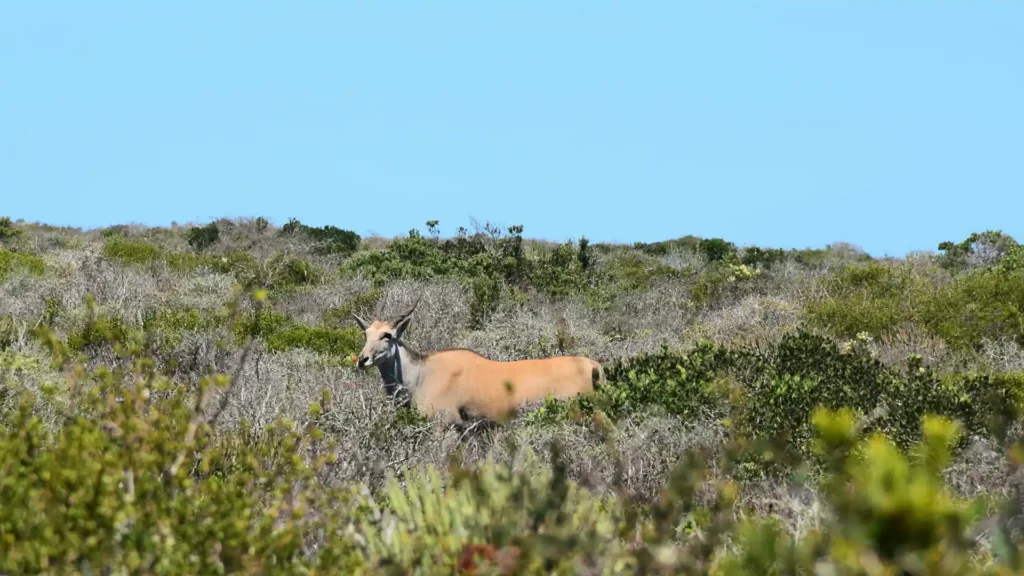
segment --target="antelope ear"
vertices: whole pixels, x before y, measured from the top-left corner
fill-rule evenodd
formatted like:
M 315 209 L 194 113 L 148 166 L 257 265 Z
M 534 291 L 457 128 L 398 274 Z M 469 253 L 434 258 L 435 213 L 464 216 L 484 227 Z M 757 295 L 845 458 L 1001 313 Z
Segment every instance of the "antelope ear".
M 361 330 L 365 331 L 368 326 L 368 322 L 353 312 L 352 315 L 357 323 Z
M 401 337 L 408 327 L 411 321 L 411 316 L 406 316 L 397 321 L 394 327 L 396 339 Z

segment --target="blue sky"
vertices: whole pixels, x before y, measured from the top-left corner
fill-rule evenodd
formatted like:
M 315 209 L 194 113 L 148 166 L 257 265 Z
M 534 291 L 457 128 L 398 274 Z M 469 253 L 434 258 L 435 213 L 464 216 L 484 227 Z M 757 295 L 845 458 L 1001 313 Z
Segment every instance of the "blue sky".
M 989 228 L 1024 237 L 1024 2 L 970 2 L 409 2 L 0 2 L 0 214 L 58 225 L 93 227 L 130 222 L 157 225 L 261 214 L 282 225 L 290 216 L 312 225 L 332 224 L 364 234 L 397 235 L 437 218 L 445 236 L 476 220 L 525 225 L 525 236 L 562 240 L 586 235 L 593 241 L 652 241 L 690 234 L 787 249 L 850 241 L 877 255 L 901 255 Z

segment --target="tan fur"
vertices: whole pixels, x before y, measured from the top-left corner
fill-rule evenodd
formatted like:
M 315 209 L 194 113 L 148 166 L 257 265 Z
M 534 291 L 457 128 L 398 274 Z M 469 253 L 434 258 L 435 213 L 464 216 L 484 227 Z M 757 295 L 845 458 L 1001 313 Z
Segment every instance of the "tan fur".
M 414 392 L 414 401 L 418 409 L 428 415 L 444 412 L 451 416 L 457 415 L 460 409 L 473 416 L 499 420 L 504 418 L 523 403 L 543 399 L 549 395 L 560 398 L 593 392 L 592 376 L 596 368 L 604 376 L 599 363 L 584 357 L 566 356 L 504 362 L 487 359 L 470 350 L 444 350 L 428 356 L 423 364 L 424 376 L 421 386 Z
M 491 360 L 467 349 L 452 349 L 421 355 L 405 346 L 401 341 L 402 334 L 409 325 L 409 317 L 415 307 L 415 302 L 411 308 L 392 323 L 377 320 L 368 322 L 354 315 L 367 338 L 359 357 L 359 367 L 377 365 L 384 373 L 385 367 L 397 357 L 404 358 L 405 364 L 400 370 L 417 409 L 427 416 L 443 414 L 447 421 L 461 420 L 463 415 L 500 421 L 524 403 L 543 399 L 547 396 L 565 398 L 593 392 L 595 383 L 599 385 L 605 382 L 602 364 L 588 358 L 579 356 L 564 356 L 503 362 Z

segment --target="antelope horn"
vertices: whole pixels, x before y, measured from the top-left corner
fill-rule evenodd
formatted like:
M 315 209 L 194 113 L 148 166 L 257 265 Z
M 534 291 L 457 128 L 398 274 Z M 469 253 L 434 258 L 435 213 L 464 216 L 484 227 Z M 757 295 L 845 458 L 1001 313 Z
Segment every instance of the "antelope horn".
M 395 323 L 396 324 L 411 315 L 422 298 L 422 292 L 407 310 L 396 318 Z

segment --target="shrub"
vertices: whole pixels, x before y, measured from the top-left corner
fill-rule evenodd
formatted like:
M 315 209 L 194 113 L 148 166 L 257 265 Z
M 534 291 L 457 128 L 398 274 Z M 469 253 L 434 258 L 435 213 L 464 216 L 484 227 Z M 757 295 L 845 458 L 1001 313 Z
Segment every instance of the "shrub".
M 982 233 L 974 233 L 959 243 L 944 241 L 938 245 L 938 249 L 945 253 L 938 259 L 941 266 L 954 271 L 961 271 L 970 267 L 990 266 L 1019 245 L 1013 238 L 998 231 L 989 230 Z
M 270 288 L 296 287 L 314 284 L 323 277 L 317 269 L 307 261 L 297 258 L 280 258 L 277 262 L 270 264 L 276 269 L 264 286 Z
M 103 314 L 97 314 L 91 309 L 92 316 L 88 319 L 84 327 L 69 334 L 67 338 L 67 344 L 69 351 L 82 352 L 88 349 L 130 340 L 134 336 L 126 326 L 121 319 Z
M 220 408 L 210 405 L 212 390 L 232 385 L 226 374 L 202 379 L 199 397 L 190 402 L 183 390 L 150 370 L 148 363 L 135 363 L 130 374 L 106 367 L 90 371 L 81 366 L 67 366 L 78 382 L 68 382 L 75 409 L 57 430 L 46 428 L 33 413 L 34 398 L 27 396 L 0 421 L 0 534 L 0 570 L 11 573 L 90 572 L 104 573 L 114 569 L 147 573 L 191 573 L 296 570 L 302 566 L 341 569 L 358 567 L 354 546 L 338 537 L 344 522 L 338 505 L 347 501 L 347 493 L 320 483 L 317 477 L 334 458 L 315 423 L 302 429 L 284 421 L 258 431 L 214 434 Z M 58 341 L 44 330 L 39 336 L 51 345 L 56 360 L 63 363 L 66 358 Z M 310 543 L 319 543 L 315 557 L 308 555 Z
M 24 233 L 20 228 L 16 227 L 9 217 L 0 217 L 0 242 L 2 242 L 20 237 Z
M 41 258 L 27 254 L 0 249 L 0 282 L 4 281 L 11 273 L 17 270 L 22 270 L 32 275 L 39 276 L 45 272 L 45 263 Z
M 764 249 L 754 246 L 744 248 L 740 262 L 744 265 L 759 268 L 770 268 L 775 265 L 786 260 L 786 254 L 784 250 L 780 249 Z
M 363 333 L 357 328 L 353 327 L 334 329 L 330 328 L 301 325 L 295 325 L 272 330 L 265 334 L 268 349 L 275 351 L 281 351 L 294 348 L 302 348 L 320 353 L 341 356 L 350 356 L 357 353 L 363 346 Z
M 699 306 L 710 307 L 730 297 L 736 297 L 749 290 L 751 286 L 747 281 L 752 280 L 761 274 L 757 269 L 752 269 L 744 264 L 736 264 L 731 262 L 714 266 L 693 277 L 693 282 L 690 289 L 690 296 L 693 303 Z
M 598 408 L 614 418 L 657 410 L 685 419 L 719 411 L 720 407 L 716 398 L 716 381 L 735 361 L 734 353 L 709 343 L 703 343 L 690 352 L 672 351 L 665 345 L 657 352 L 643 354 L 605 366 L 606 385 L 600 388 L 594 396 L 577 398 L 568 403 L 554 401 L 548 402 L 538 414 L 532 417 L 538 420 L 550 421 L 570 414 L 576 407 L 588 415 Z
M 17 330 L 15 321 L 9 316 L 0 316 L 0 352 L 6 350 L 15 343 L 16 340 Z
M 173 350 L 182 340 L 183 334 L 187 332 L 208 332 L 225 325 L 227 318 L 224 314 L 195 310 L 164 310 L 145 312 L 143 319 L 143 330 L 159 340 L 164 350 Z
M 650 243 L 634 243 L 633 248 L 639 250 L 646 254 L 654 256 L 662 256 L 674 252 L 687 251 L 694 252 L 698 252 L 698 246 L 702 240 L 698 237 L 689 235 L 676 239 Z
M 191 228 L 186 235 L 188 244 L 201 253 L 219 240 L 220 230 L 216 222 L 212 222 L 204 226 Z
M 147 264 L 161 260 L 166 257 L 164 251 L 158 246 L 139 240 L 132 240 L 120 235 L 112 235 L 107 238 L 104 244 L 103 255 L 109 259 L 128 264 Z
M 613 293 L 619 293 L 650 288 L 653 283 L 660 280 L 682 279 L 684 274 L 676 269 L 662 264 L 655 260 L 637 254 L 622 254 L 610 258 L 606 261 L 603 273 L 604 278 L 602 283 Z
M 917 279 L 907 270 L 879 263 L 872 263 L 867 265 L 852 265 L 846 267 L 825 282 L 826 298 L 808 304 L 807 311 L 811 324 L 828 329 L 837 336 L 852 338 L 863 332 L 877 337 L 891 331 L 915 318 L 915 306 L 928 288 L 922 281 Z
M 740 419 L 743 426 L 751 435 L 785 439 L 796 450 L 806 452 L 811 433 L 810 416 L 819 406 L 834 410 L 849 408 L 872 420 L 871 428 L 884 433 L 901 447 L 907 447 L 920 438 L 919 424 L 923 416 L 930 414 L 956 419 L 969 433 L 985 436 L 996 435 L 1018 416 L 1024 403 L 1024 381 L 1020 375 L 1008 374 L 971 375 L 967 374 L 939 375 L 935 370 L 923 368 L 919 358 L 911 358 L 903 371 L 887 367 L 871 356 L 865 347 L 856 345 L 845 351 L 826 338 L 802 331 L 785 336 L 774 350 L 763 356 L 739 356 L 738 368 L 754 375 L 745 387 Z
M 241 315 L 234 327 L 236 342 L 242 342 L 249 338 L 262 338 L 267 344 L 268 349 L 275 351 L 282 351 L 295 348 L 301 348 L 320 353 L 341 356 L 350 356 L 359 351 L 363 343 L 363 333 L 358 328 L 346 325 L 343 329 L 324 326 L 310 326 L 297 323 L 267 306 Z
M 920 438 L 920 419 L 929 413 L 955 419 L 971 434 L 998 438 L 1024 411 L 1024 374 L 942 374 L 922 366 L 919 358 L 911 358 L 903 369 L 885 367 L 861 344 L 845 350 L 827 338 L 802 330 L 785 335 L 775 347 L 759 352 L 729 348 L 704 342 L 688 352 L 667 349 L 610 364 L 605 368 L 608 384 L 591 397 L 582 397 L 568 402 L 550 401 L 529 418 L 536 423 L 552 423 L 571 416 L 577 409 L 586 415 L 599 408 L 615 419 L 657 410 L 688 420 L 698 415 L 729 419 L 739 436 L 782 445 L 786 459 L 806 457 L 813 432 L 810 417 L 819 406 L 833 410 L 848 408 L 871 420 L 870 428 L 883 433 L 901 447 L 908 447 Z
M 231 275 L 246 289 L 264 289 L 280 291 L 301 286 L 314 284 L 323 278 L 321 271 L 307 261 L 280 253 L 276 254 L 266 262 L 261 263 L 250 253 L 242 251 L 234 251 L 224 254 L 210 254 L 200 255 L 182 252 L 169 254 L 166 258 L 171 269 L 180 272 L 186 272 L 204 269 Z
M 737 250 L 736 246 L 732 243 L 719 238 L 701 239 L 696 247 L 698 253 L 702 254 L 710 262 L 722 261 L 734 256 Z
M 293 218 L 280 229 L 281 234 L 290 235 L 301 233 L 314 242 L 314 253 L 321 254 L 335 254 L 343 256 L 349 256 L 357 251 L 361 240 L 358 234 L 348 230 L 344 230 L 331 225 L 320 227 L 310 227 Z
M 588 255 L 581 255 L 585 245 L 576 246 L 571 242 L 566 242 L 549 251 L 544 251 L 532 267 L 529 277 L 529 283 L 543 293 L 556 297 L 562 297 L 581 292 L 587 285 L 587 274 L 582 262 Z
M 501 292 L 501 285 L 497 278 L 486 276 L 480 276 L 473 280 L 471 286 L 470 315 L 470 329 L 480 329 L 484 326 L 498 306 Z
M 924 573 L 950 573 L 979 570 L 970 557 L 972 544 L 967 537 L 967 529 L 977 517 L 972 502 L 955 498 L 943 484 L 940 473 L 951 457 L 950 447 L 962 430 L 955 423 L 943 418 L 927 417 L 920 423 L 924 433 L 913 460 L 908 461 L 891 442 L 876 434 L 858 441 L 855 422 L 848 413 L 817 410 L 812 418 L 818 433 L 816 445 L 819 454 L 831 462 L 829 475 L 823 484 L 825 495 L 833 505 L 836 517 L 828 523 L 827 529 L 839 547 L 869 551 L 876 562 L 906 571 L 915 564 Z M 849 554 L 834 557 L 833 561 L 851 570 L 864 561 Z
M 923 324 L 952 346 L 964 350 L 977 350 L 985 339 L 994 340 L 1008 339 L 1024 344 L 1024 271 L 1012 269 L 1012 262 L 1009 267 L 989 270 L 981 270 L 961 275 L 923 300 L 920 314 Z

